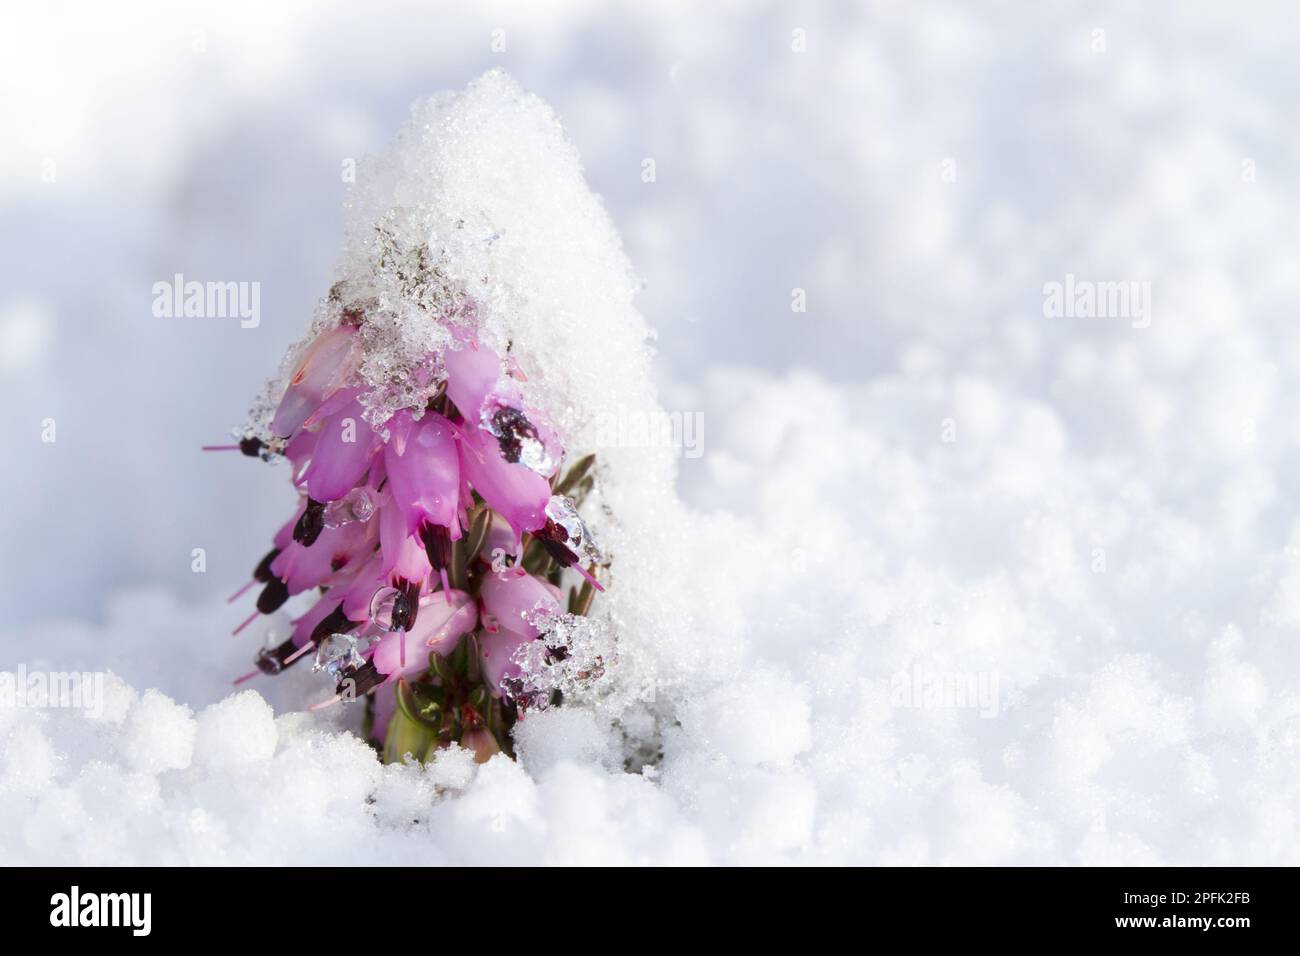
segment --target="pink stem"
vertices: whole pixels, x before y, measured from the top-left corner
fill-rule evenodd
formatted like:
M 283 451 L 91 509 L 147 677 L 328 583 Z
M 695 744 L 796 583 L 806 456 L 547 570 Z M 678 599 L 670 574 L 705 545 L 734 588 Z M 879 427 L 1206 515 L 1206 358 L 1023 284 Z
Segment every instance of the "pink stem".
M 240 450 L 240 445 L 205 445 L 200 447 L 202 451 L 217 451 Z
M 282 667 L 287 666 L 301 657 L 313 648 L 316 645 L 310 641 L 302 647 L 298 649 L 292 654 L 287 657 L 283 663 Z
M 255 669 L 240 677 L 231 682 L 235 687 L 247 681 L 256 676 L 260 673 L 260 670 Z
M 589 582 L 597 591 L 604 592 L 605 588 L 598 582 L 592 574 L 579 563 L 575 563 L 573 566 L 575 570 Z
M 232 632 L 232 636 L 236 636 L 260 615 L 260 611 L 256 610 L 246 619 Z
M 239 589 L 227 599 L 227 603 L 232 603 L 244 594 L 257 583 L 255 579 L 253 579 Z

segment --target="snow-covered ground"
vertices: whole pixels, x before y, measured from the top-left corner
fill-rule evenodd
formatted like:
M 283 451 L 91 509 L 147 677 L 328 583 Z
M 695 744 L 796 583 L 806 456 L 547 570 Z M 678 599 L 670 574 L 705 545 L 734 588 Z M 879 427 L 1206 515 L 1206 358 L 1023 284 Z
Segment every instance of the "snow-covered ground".
M 785 4 L 724 6 L 490 5 L 473 15 L 395 5 L 216 6 L 187 13 L 23 12 L 1 36 L 0 158 L 0 416 L 6 436 L 2 670 L 111 672 L 95 720 L 75 710 L 0 706 L 0 862 L 498 862 L 1263 863 L 1300 861 L 1300 527 L 1286 501 L 1300 473 L 1298 202 L 1297 41 L 1276 27 L 1285 4 L 1140 4 Z M 653 372 L 662 407 L 703 428 L 680 462 L 665 448 L 611 448 L 616 574 L 604 610 L 623 626 L 619 699 L 530 715 L 520 728 L 520 763 L 448 753 L 426 769 L 380 766 L 341 710 L 301 713 L 328 692 L 304 667 L 227 697 L 252 645 L 227 635 L 241 615 L 225 604 L 287 508 L 284 472 L 195 451 L 231 426 L 307 321 L 339 251 L 348 162 L 387 143 L 415 97 L 464 84 L 497 66 L 555 106 L 644 286 L 634 303 L 659 336 Z M 636 316 L 595 314 L 618 263 L 597 262 L 594 292 L 572 274 L 550 279 L 586 309 L 559 324 L 561 350 L 530 342 L 557 393 L 632 414 L 649 409 L 644 368 L 600 359 L 634 354 Z M 198 279 L 261 282 L 261 323 L 154 318 L 152 285 L 179 272 Z M 1096 317 L 1051 308 L 1052 286 L 1123 282 L 1131 300 Z M 574 248 L 601 230 L 589 214 L 568 209 Z

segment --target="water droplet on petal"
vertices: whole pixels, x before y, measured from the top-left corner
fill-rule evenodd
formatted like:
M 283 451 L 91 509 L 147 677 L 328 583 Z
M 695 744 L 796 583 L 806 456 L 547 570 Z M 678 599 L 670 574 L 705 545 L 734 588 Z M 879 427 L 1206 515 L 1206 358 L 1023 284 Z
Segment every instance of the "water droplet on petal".
M 374 497 L 370 490 L 363 486 L 359 486 L 340 499 L 329 504 L 325 511 L 325 527 L 333 529 L 338 528 L 353 522 L 368 522 L 373 515 L 376 507 Z
M 557 462 L 544 442 L 537 428 L 520 409 L 488 400 L 481 412 L 480 427 L 496 438 L 503 457 L 507 462 L 520 464 L 544 476 L 554 472 Z
M 402 593 L 399 589 L 385 586 L 375 591 L 371 599 L 368 612 L 371 622 L 377 627 L 385 631 L 390 631 L 394 629 L 393 620 L 394 611 Z

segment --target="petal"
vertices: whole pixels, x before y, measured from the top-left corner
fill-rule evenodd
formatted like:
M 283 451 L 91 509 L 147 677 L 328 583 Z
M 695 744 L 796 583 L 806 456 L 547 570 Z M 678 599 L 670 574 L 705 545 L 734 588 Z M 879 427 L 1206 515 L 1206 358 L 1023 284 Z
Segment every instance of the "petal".
M 369 466 L 377 437 L 363 417 L 361 404 L 354 398 L 349 403 L 322 422 L 311 462 L 305 474 L 308 494 L 317 501 L 325 502 L 337 500 L 345 495 L 361 480 Z
M 559 599 L 546 582 L 529 574 L 521 567 L 515 566 L 500 572 L 494 572 L 487 575 L 482 585 L 481 596 L 485 613 L 494 617 L 502 630 L 508 630 L 532 638 L 539 636 L 539 630 L 527 619 L 537 610 L 555 613 L 560 611 Z
M 550 484 L 545 478 L 521 464 L 508 463 L 502 456 L 495 440 L 489 435 L 476 429 L 469 429 L 461 439 L 460 459 L 462 468 L 472 486 L 511 526 L 517 534 L 537 530 L 546 523 L 545 507 L 550 497 Z
M 495 388 L 502 375 L 502 366 L 499 358 L 494 351 L 482 345 L 469 344 L 457 350 L 446 349 L 443 359 L 447 372 L 447 394 L 472 428 L 477 428 L 480 420 L 481 408 L 486 398 Z
M 471 597 L 463 591 L 450 591 L 447 595 L 439 594 L 431 596 L 422 602 L 415 626 L 408 632 L 391 631 L 381 640 L 374 653 L 372 660 L 377 670 L 391 680 L 423 672 L 428 669 L 430 652 L 446 653 L 453 649 L 461 636 L 472 631 L 477 624 L 477 610 Z M 402 664 L 402 648 L 405 644 L 405 665 Z
M 453 427 L 444 417 L 435 413 L 429 413 L 408 434 L 404 450 L 399 450 L 396 441 L 390 441 L 383 454 L 392 498 L 406 517 L 408 533 L 414 533 L 424 520 L 453 530 L 452 538 L 459 537 L 459 523 L 456 519 L 460 493 L 460 467 Z
M 349 359 L 355 340 L 355 329 L 350 326 L 339 326 L 318 335 L 306 348 L 294 372 L 273 418 L 271 426 L 274 435 L 287 438 L 303 423 L 342 382 L 351 369 Z

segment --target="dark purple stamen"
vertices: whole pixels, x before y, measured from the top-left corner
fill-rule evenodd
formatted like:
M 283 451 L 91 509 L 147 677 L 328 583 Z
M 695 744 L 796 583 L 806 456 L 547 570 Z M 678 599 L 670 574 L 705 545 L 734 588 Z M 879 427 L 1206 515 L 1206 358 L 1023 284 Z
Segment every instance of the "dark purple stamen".
M 295 525 L 293 532 L 293 539 L 305 547 L 311 547 L 324 529 L 325 513 L 325 504 L 308 497 L 306 508 Z
M 289 596 L 287 585 L 276 577 L 268 582 L 259 595 L 256 604 L 257 610 L 265 616 L 273 613 L 285 604 Z
M 441 571 L 450 565 L 451 557 L 451 542 L 448 527 L 429 523 L 421 525 L 419 533 L 426 550 L 430 562 L 435 571 Z
M 573 540 L 562 526 L 548 518 L 545 525 L 533 534 L 550 556 L 563 568 L 572 567 L 598 591 L 606 590 L 581 563 L 578 555 L 564 543 Z
M 280 673 L 286 665 L 285 660 L 292 656 L 298 648 L 294 644 L 291 637 L 281 644 L 273 648 L 267 648 L 260 651 L 255 660 L 256 667 L 263 673 L 271 675 Z
M 418 613 L 418 601 L 421 587 L 420 582 L 403 581 L 396 585 L 400 591 L 394 600 L 391 616 L 392 630 L 409 631 L 416 621 Z
M 539 541 L 547 552 L 561 567 L 568 568 L 578 562 L 578 555 L 564 544 L 569 540 L 568 532 L 561 526 L 551 519 L 547 519 L 545 526 L 532 534 Z
M 510 463 L 519 463 L 522 453 L 522 438 L 527 438 L 535 440 L 539 437 L 536 429 L 520 409 L 508 407 L 501 407 L 492 415 L 492 433 L 498 436 L 498 443 L 503 458 Z
M 347 617 L 341 605 L 319 622 L 312 631 L 309 639 L 311 643 L 318 644 L 331 634 L 350 631 L 355 625 Z
M 261 583 L 268 583 L 274 576 L 271 570 L 271 565 L 276 559 L 280 553 L 280 549 L 274 547 L 264 556 L 256 567 L 253 573 L 254 580 Z
M 348 681 L 352 682 L 351 690 L 353 695 L 357 697 L 365 695 L 386 681 L 386 677 L 377 670 L 373 662 L 368 662 L 363 665 L 340 681 L 336 688 L 336 693 L 341 696 L 346 694 Z

